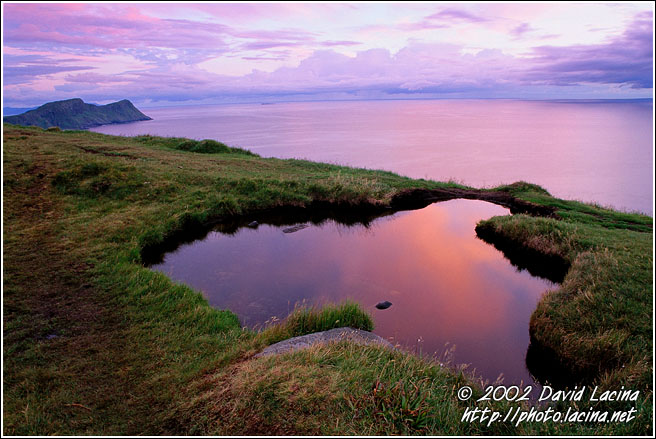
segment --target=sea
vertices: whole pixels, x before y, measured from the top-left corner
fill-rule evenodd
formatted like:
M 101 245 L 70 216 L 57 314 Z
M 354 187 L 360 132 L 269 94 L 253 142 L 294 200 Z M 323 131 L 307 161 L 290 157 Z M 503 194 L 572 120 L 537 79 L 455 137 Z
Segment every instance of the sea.
M 249 149 L 265 157 L 298 158 L 371 169 L 382 169 L 410 177 L 456 182 L 476 187 L 488 187 L 520 181 L 538 184 L 557 197 L 595 203 L 625 211 L 653 214 L 653 173 L 654 133 L 652 100 L 596 101 L 450 100 L 377 100 L 270 103 L 140 108 L 154 120 L 93 128 L 96 132 L 129 136 L 145 134 L 218 140 L 229 145 Z

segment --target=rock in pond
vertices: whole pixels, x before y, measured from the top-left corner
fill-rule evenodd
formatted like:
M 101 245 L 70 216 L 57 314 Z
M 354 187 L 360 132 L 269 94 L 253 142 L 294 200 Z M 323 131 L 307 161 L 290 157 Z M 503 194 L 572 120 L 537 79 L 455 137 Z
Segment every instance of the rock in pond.
M 252 221 L 252 222 L 248 224 L 248 227 L 254 228 L 252 227 L 256 227 L 260 224 L 256 221 Z
M 298 224 L 296 225 L 282 229 L 283 233 L 293 233 L 308 227 L 310 226 L 307 224 Z
M 382 302 L 378 302 L 380 303 L 376 304 L 376 308 L 379 309 L 383 310 L 388 308 L 393 305 L 392 304 L 392 303 L 388 301 L 384 301 Z

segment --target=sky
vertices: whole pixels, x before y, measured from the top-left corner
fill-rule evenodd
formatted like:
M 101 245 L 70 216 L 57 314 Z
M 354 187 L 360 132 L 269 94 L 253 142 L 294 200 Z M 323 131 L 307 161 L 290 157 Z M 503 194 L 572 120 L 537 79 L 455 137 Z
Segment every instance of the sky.
M 144 107 L 220 103 L 337 99 L 472 98 L 561 99 L 621 99 L 653 97 L 653 28 L 654 6 L 652 2 L 596 3 L 429 3 L 119 3 L 2 3 L 3 65 L 3 107 L 34 107 L 50 101 L 79 97 L 88 102 L 101 104 L 126 99 Z

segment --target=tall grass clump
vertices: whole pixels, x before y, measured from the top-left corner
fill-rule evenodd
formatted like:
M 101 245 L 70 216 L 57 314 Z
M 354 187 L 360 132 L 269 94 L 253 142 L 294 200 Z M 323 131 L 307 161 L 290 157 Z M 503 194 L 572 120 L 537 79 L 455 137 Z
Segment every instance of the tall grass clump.
M 285 323 L 287 327 L 294 336 L 327 330 L 340 327 L 350 327 L 369 331 L 373 330 L 374 325 L 370 316 L 355 302 L 346 301 L 340 304 L 332 304 L 326 305 L 319 309 L 315 308 L 298 308 L 289 316 Z
M 176 149 L 190 152 L 211 154 L 220 153 L 231 153 L 245 155 L 255 156 L 257 155 L 245 149 L 230 147 L 221 142 L 209 139 L 199 141 L 187 139 L 179 143 L 176 147 Z
M 156 146 L 184 151 L 197 153 L 212 154 L 220 153 L 229 154 L 237 154 L 258 157 L 260 156 L 248 150 L 236 147 L 231 147 L 221 142 L 212 139 L 196 140 L 178 137 L 163 137 L 147 135 L 143 135 L 131 138 L 140 143 L 150 146 Z
M 338 304 L 327 304 L 320 308 L 299 306 L 283 322 L 270 326 L 259 334 L 262 341 L 269 344 L 289 338 L 342 327 L 349 327 L 368 331 L 372 331 L 374 327 L 371 316 L 356 303 L 348 300 Z

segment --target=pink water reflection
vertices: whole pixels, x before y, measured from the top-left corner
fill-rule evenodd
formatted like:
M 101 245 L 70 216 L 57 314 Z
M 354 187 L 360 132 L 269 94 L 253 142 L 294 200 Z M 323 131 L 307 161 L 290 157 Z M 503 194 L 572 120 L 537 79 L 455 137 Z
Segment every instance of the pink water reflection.
M 503 372 L 508 382 L 531 381 L 523 363 L 529 340 L 527 323 L 543 291 L 553 286 L 550 282 L 519 272 L 496 249 L 475 238 L 474 225 L 481 219 L 508 213 L 507 209 L 481 201 L 453 200 L 415 211 L 405 212 L 376 220 L 369 228 L 340 226 L 331 221 L 289 234 L 283 233 L 279 227 L 260 225 L 257 230 L 241 229 L 234 237 L 212 232 L 203 240 L 182 246 L 165 257 L 164 262 L 152 267 L 202 291 L 213 306 L 234 311 L 246 326 L 261 325 L 273 316 L 284 318 L 296 303 L 318 304 L 349 299 L 357 301 L 374 316 L 376 333 L 400 344 L 407 349 L 429 355 L 444 352 L 446 343 L 456 346 L 455 363 L 471 363 L 485 378 L 493 380 Z M 394 305 L 387 310 L 376 310 L 374 304 L 384 300 L 390 300 Z

